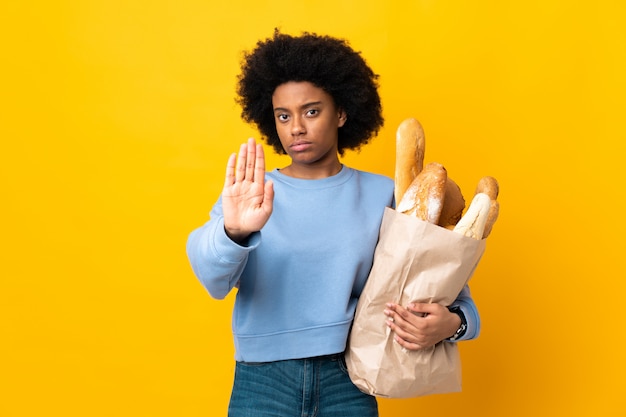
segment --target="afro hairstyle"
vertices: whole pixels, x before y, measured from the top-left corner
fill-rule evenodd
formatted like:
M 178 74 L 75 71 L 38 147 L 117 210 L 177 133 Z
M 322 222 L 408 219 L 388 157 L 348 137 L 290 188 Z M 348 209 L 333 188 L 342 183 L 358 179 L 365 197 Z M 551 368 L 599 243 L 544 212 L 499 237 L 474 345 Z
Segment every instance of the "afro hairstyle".
M 378 75 L 374 73 L 357 51 L 353 50 L 345 40 L 306 32 L 299 36 L 293 36 L 281 33 L 276 28 L 272 37 L 258 42 L 252 51 L 244 52 L 237 88 L 237 101 L 242 107 L 241 117 L 245 121 L 256 125 L 262 136 L 277 154 L 286 154 L 277 133 L 272 105 L 272 95 L 277 87 L 290 81 L 301 82 L 309 82 L 328 93 L 333 99 L 336 106 L 344 111 L 348 117 L 347 122 L 338 131 L 338 151 L 341 156 L 346 149 L 357 150 L 375 136 L 384 123 L 380 98 L 378 92 Z

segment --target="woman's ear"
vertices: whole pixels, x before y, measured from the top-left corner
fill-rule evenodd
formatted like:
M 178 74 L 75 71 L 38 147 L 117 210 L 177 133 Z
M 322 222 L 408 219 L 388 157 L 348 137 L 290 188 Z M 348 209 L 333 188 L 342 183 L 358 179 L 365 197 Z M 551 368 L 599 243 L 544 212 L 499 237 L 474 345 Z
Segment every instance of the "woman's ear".
M 339 122 L 338 127 L 342 127 L 345 123 L 347 119 L 347 114 L 344 110 L 340 110 L 338 115 L 339 119 Z

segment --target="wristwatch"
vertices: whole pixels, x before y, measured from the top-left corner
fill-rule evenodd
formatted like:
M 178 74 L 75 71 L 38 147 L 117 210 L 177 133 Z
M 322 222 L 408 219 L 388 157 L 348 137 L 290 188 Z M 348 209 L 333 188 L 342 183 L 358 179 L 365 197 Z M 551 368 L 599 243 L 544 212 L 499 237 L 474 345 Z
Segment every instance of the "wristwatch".
M 461 319 L 461 323 L 455 334 L 445 340 L 450 341 L 456 341 L 462 337 L 465 333 L 467 329 L 467 321 L 464 314 L 459 306 L 452 306 L 448 307 L 449 311 L 458 315 Z

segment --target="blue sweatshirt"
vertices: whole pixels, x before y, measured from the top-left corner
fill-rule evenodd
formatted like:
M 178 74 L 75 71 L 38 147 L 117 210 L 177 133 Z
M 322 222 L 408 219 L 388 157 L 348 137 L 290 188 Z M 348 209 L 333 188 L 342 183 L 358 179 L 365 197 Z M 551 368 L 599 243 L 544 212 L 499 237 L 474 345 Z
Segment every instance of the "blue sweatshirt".
M 387 177 L 355 170 L 344 166 L 337 175 L 319 180 L 306 180 L 289 177 L 275 170 L 266 174 L 266 179 L 273 179 L 275 193 L 273 213 L 261 231 L 251 235 L 245 247 L 233 242 L 224 232 L 221 197 L 211 210 L 209 222 L 190 234 L 187 245 L 187 252 L 194 272 L 213 298 L 222 299 L 237 285 L 238 289 L 232 319 L 232 323 L 237 361 L 262 362 L 327 355 L 344 351 L 358 299 L 370 271 L 384 209 L 393 205 L 393 181 Z M 463 340 L 477 336 L 479 323 L 475 306 L 466 287 L 455 303 L 461 307 L 468 321 L 468 329 Z

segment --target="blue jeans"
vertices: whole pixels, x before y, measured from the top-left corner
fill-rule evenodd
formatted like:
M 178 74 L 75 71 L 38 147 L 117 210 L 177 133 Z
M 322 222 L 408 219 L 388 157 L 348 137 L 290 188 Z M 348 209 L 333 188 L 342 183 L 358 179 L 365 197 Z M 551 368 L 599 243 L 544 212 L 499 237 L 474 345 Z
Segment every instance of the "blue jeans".
M 236 362 L 234 383 L 229 406 L 228 417 L 260 417 L 264 416 L 287 417 L 378 417 L 378 410 L 376 398 L 360 391 L 349 378 L 343 354 L 311 358 L 263 363 Z

